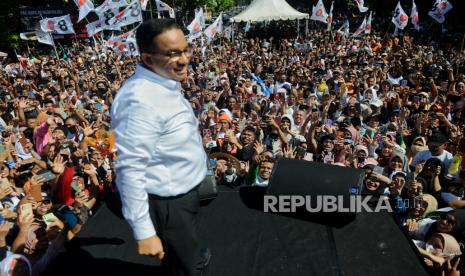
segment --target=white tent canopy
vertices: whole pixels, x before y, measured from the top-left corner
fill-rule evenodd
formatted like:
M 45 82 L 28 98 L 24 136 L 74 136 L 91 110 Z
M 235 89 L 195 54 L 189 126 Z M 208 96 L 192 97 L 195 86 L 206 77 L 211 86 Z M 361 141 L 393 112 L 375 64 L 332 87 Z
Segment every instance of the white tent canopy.
M 254 0 L 246 9 L 239 14 L 231 18 L 231 22 L 259 22 L 264 21 L 287 20 L 308 19 L 309 15 L 305 13 L 302 13 L 296 10 L 292 7 L 284 0 Z

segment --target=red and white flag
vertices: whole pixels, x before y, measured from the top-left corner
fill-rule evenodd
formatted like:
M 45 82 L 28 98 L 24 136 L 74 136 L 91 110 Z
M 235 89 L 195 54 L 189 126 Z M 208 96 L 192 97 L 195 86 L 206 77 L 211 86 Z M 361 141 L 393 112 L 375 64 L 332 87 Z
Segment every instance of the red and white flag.
M 419 18 L 417 8 L 415 2 L 413 1 L 412 9 L 410 17 L 412 23 L 417 31 L 421 30 L 420 29 L 419 22 Z
M 216 20 L 212 24 L 208 26 L 204 32 L 205 36 L 207 36 L 208 40 L 209 41 L 210 41 L 214 38 L 216 34 L 222 32 L 223 26 L 222 17 L 222 13 L 220 13 L 220 14 Z
M 310 20 L 320 21 L 324 23 L 327 23 L 327 20 L 328 14 L 327 14 L 323 3 L 322 0 L 319 0 L 316 6 L 313 7 L 312 15 L 311 16 Z
M 118 28 L 138 22 L 142 22 L 142 14 L 140 4 L 138 0 L 134 1 L 128 6 L 123 10 L 117 14 L 112 18 L 108 20 L 108 25 Z
M 392 23 L 399 29 L 402 30 L 405 28 L 408 23 L 408 16 L 402 8 L 399 1 L 393 13 Z
M 40 20 L 40 26 L 42 31 L 47 32 L 52 32 L 58 34 L 74 34 L 75 32 L 69 14 L 68 15 L 57 17 L 51 18 L 47 18 Z
M 108 40 L 106 42 L 106 46 L 112 49 L 118 56 L 125 55 L 137 56 L 139 55 L 139 51 L 137 45 L 135 37 L 135 33 L 134 31 L 130 31 L 117 36 L 113 36 Z
M 368 19 L 366 23 L 365 29 L 364 33 L 365 31 L 365 34 L 370 34 L 372 29 L 372 12 L 371 10 L 368 18 Z
M 327 27 L 327 31 L 330 31 L 332 26 L 333 18 L 333 10 L 334 0 L 331 5 L 330 11 L 329 14 L 327 18 L 327 23 L 328 23 Z
M 355 1 L 360 12 L 363 12 L 361 13 L 368 11 L 368 8 L 364 6 L 364 0 L 355 0 Z
M 367 22 L 366 19 L 366 15 L 361 25 L 357 29 L 354 33 L 353 36 L 357 36 L 363 33 L 366 29 Z
M 145 11 L 149 0 L 138 0 L 140 1 L 141 9 Z
M 187 27 L 187 28 L 189 31 L 190 35 L 196 34 L 201 32 L 204 27 L 205 22 L 203 10 L 201 7 L 195 14 L 195 18 L 194 19 Z
M 428 15 L 435 19 L 437 22 L 442 24 L 445 20 L 445 19 L 444 15 L 453 8 L 452 4 L 449 1 L 445 0 L 436 0 L 436 1 Z
M 127 6 L 128 4 L 126 0 L 105 0 L 101 5 L 96 8 L 95 7 L 95 11 L 100 18 L 100 16 L 101 14 L 110 9 L 118 9 L 118 8 Z
M 173 8 L 172 8 L 167 4 L 159 0 L 156 0 L 157 11 L 159 12 L 164 11 L 168 11 L 169 13 L 170 18 L 175 18 L 175 12 Z
M 94 6 L 91 0 L 74 0 L 74 1 L 78 7 L 79 11 L 79 15 L 78 22 L 79 22 L 86 17 L 88 13 L 94 10 Z

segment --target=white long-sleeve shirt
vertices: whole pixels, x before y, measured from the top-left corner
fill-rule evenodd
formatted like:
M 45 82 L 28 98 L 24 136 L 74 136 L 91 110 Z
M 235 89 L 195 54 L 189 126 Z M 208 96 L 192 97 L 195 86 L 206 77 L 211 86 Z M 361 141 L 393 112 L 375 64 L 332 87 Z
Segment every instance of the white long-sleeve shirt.
M 138 64 L 135 73 L 123 86 L 119 91 L 113 103 L 111 112 L 117 150 L 117 159 L 115 163 L 116 173 L 116 181 L 120 194 L 123 206 L 123 214 L 133 230 L 136 240 L 144 239 L 152 236 L 156 233 L 149 214 L 148 194 L 154 194 L 160 196 L 175 196 L 188 192 L 202 181 L 206 174 L 206 156 L 198 129 L 198 122 L 192 110 L 190 103 L 185 99 L 180 91 L 181 86 L 179 82 L 162 77 Z

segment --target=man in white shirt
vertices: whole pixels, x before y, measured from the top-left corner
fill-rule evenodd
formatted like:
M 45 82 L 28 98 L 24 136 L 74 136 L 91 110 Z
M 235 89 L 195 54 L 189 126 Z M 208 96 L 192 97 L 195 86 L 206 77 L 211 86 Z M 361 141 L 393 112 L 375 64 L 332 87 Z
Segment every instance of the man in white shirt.
M 202 263 L 194 225 L 199 206 L 198 186 L 206 174 L 206 156 L 198 130 L 198 122 L 194 115 L 190 104 L 181 93 L 181 83 L 187 76 L 192 49 L 188 45 L 183 33 L 173 20 L 169 19 L 147 20 L 137 29 L 136 38 L 141 56 L 142 63 L 137 66 L 135 73 L 118 92 L 112 107 L 112 120 L 117 148 L 116 181 L 121 197 L 123 214 L 133 230 L 138 247 L 139 254 L 155 256 L 162 260 L 162 265 L 170 268 L 175 275 L 196 275 L 199 263 L 207 265 L 208 261 Z
M 428 141 L 428 150 L 418 152 L 414 157 L 412 164 L 413 167 L 431 158 L 436 158 L 440 160 L 444 165 L 447 170 L 452 160 L 453 155 L 445 149 L 445 144 L 447 141 L 447 137 L 440 132 L 435 132 L 431 136 Z

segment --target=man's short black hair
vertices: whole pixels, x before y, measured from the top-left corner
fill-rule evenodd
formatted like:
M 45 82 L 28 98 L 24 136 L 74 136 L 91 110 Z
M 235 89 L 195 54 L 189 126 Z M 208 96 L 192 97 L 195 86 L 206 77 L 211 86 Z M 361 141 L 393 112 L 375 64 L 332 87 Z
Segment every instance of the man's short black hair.
M 174 19 L 168 18 L 164 18 L 162 19 L 154 19 L 148 20 L 141 24 L 141 26 L 137 29 L 136 34 L 136 40 L 140 53 L 152 53 L 155 45 L 153 45 L 153 39 L 162 33 L 169 30 L 174 29 L 181 29 L 177 24 Z

